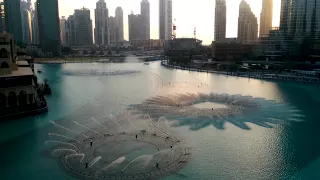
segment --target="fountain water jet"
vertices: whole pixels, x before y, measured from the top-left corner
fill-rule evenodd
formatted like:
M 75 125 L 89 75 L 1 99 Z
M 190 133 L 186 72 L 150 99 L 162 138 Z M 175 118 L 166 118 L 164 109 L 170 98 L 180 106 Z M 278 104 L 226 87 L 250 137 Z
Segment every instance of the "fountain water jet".
M 46 144 L 44 145 L 51 143 L 65 145 L 71 146 L 77 150 L 77 147 L 71 143 L 61 141 L 47 140 L 47 142 L 46 140 L 44 144 Z
M 163 150 L 162 150 L 154 154 L 153 157 L 154 159 L 156 156 L 156 155 L 164 153 L 162 154 L 164 155 L 160 156 L 159 160 L 160 158 L 160 162 L 162 158 L 170 152 L 171 152 L 172 149 L 165 149 Z
M 76 151 L 72 149 L 57 149 L 53 151 L 52 154 L 53 155 L 55 155 L 56 152 L 66 151 L 67 152 L 71 152 L 75 154 L 77 154 L 77 151 Z
M 91 167 L 100 160 L 101 160 L 101 158 L 103 157 L 99 156 L 94 159 L 89 163 L 89 167 Z
M 69 140 L 75 141 L 80 144 L 81 144 L 81 142 L 73 138 L 66 136 L 58 134 L 53 133 L 49 133 L 47 134 L 51 137 L 54 136 L 63 138 Z
M 79 161 L 81 164 L 85 156 L 85 154 L 81 153 L 78 154 L 72 154 L 65 157 L 66 160 L 72 157 L 75 157 L 80 156 L 81 158 L 81 160 Z
M 164 133 L 153 123 L 152 119 L 149 114 L 145 114 L 144 116 L 145 120 L 146 118 L 148 123 L 149 122 L 151 125 L 152 130 L 154 128 L 160 132 L 160 133 Z
M 147 118 L 150 123 L 154 128 L 155 126 L 155 129 L 159 131 L 161 133 L 166 135 L 170 137 L 171 135 L 169 133 L 165 132 L 162 132 L 164 131 L 160 129 L 157 125 L 152 122 L 152 117 L 151 119 L 150 115 L 146 114 L 145 117 L 149 117 Z
M 91 131 L 96 134 L 103 138 L 103 136 L 99 133 L 81 124 L 75 121 L 73 121 L 74 123 L 90 131 Z
M 121 125 L 117 122 L 116 121 L 116 117 L 114 115 L 110 114 L 109 115 L 109 116 L 112 120 L 115 125 L 119 127 L 119 129 L 123 129 Z
M 153 155 L 143 155 L 141 156 L 140 156 L 133 160 L 129 163 L 128 164 L 128 165 L 123 168 L 122 171 L 123 172 L 133 163 L 139 160 L 146 162 L 142 165 L 147 166 L 152 159 L 153 157 Z
M 115 165 L 123 163 L 125 161 L 125 157 L 121 157 L 119 158 L 108 165 L 106 167 L 102 168 L 102 171 L 106 171 L 107 170 L 111 167 Z
M 63 126 L 55 123 L 56 122 L 50 121 L 53 125 L 61 129 L 65 130 L 74 134 L 78 134 L 77 135 L 80 133 L 77 133 L 77 132 Z M 80 134 L 81 135 L 86 138 L 87 138 L 89 137 L 83 134 Z
M 108 131 L 112 133 L 110 134 L 116 134 L 104 125 L 102 123 L 98 122 L 99 121 L 92 117 L 90 118 L 96 123 L 104 128 Z
M 160 125 L 161 121 L 164 121 L 166 126 L 165 129 L 166 127 L 166 133 L 169 134 L 169 129 L 170 127 L 168 121 L 165 117 L 160 117 L 158 120 L 158 128 L 160 128 Z

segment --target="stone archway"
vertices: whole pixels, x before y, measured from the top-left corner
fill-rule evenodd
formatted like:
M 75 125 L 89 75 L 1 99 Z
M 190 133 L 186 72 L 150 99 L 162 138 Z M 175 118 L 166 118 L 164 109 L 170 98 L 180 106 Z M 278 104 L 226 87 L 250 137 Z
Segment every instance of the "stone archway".
M 7 62 L 2 62 L 0 68 L 1 69 L 9 68 L 9 66 Z
M 26 92 L 22 90 L 19 94 L 18 99 L 19 105 L 22 106 L 26 106 L 27 104 L 27 93 Z
M 0 94 L 0 115 L 3 115 L 5 113 L 7 101 L 5 100 L 7 99 L 5 95 L 1 93 Z
M 8 96 L 8 105 L 10 108 L 14 108 L 17 107 L 17 97 L 15 93 L 14 92 L 10 92 Z

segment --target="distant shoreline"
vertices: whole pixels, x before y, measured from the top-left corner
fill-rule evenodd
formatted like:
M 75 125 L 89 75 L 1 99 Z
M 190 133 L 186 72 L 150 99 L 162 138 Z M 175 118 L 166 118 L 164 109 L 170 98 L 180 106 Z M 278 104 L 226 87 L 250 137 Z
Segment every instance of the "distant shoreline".
M 103 62 L 111 62 L 110 59 L 122 59 L 126 57 L 118 57 L 114 56 L 108 57 L 109 56 L 101 57 L 97 57 L 87 56 L 85 57 L 66 57 L 62 58 L 60 57 L 54 58 L 56 57 L 50 58 L 34 58 L 34 63 L 43 64 L 53 64 L 74 63 L 86 63 Z
M 261 73 L 247 73 L 249 72 L 239 74 L 239 73 L 224 71 L 206 70 L 208 69 L 194 68 L 186 67 L 178 65 L 169 65 L 166 61 L 162 61 L 161 64 L 163 66 L 169 68 L 185 70 L 191 71 L 204 72 L 210 73 L 219 74 L 230 76 L 242 77 L 249 78 L 257 79 L 270 80 L 274 81 L 276 80 L 280 80 L 287 81 L 304 83 L 311 84 L 320 85 L 320 81 L 318 78 L 314 77 L 300 76 L 296 76 L 283 74 L 269 73 L 265 74 Z

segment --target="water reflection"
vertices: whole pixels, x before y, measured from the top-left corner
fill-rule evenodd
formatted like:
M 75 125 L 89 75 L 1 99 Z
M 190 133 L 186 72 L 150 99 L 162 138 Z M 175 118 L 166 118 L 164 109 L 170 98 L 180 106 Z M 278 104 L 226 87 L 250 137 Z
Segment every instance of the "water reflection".
M 294 175 L 293 179 L 297 178 L 306 179 L 316 179 L 320 165 L 319 163 L 315 163 L 320 156 L 320 141 L 318 137 L 320 137 L 319 127 L 320 127 L 319 115 L 320 97 L 317 95 L 320 91 L 320 87 L 313 85 L 303 85 L 295 83 L 278 83 L 279 90 L 283 95 L 287 102 L 289 102 L 294 105 L 302 111 L 306 115 L 304 123 L 298 124 L 293 124 L 290 126 L 284 128 L 284 133 L 289 135 L 287 139 L 282 139 L 283 145 L 287 144 L 288 148 L 288 151 L 294 151 L 294 158 L 290 159 L 301 169 L 304 169 L 302 173 Z M 304 172 L 308 171 L 308 173 Z M 319 166 L 316 168 L 314 167 Z

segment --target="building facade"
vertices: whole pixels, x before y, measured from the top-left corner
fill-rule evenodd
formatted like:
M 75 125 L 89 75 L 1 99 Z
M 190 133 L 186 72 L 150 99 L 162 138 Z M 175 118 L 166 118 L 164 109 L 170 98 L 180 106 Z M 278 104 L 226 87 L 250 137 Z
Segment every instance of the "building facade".
M 201 54 L 202 45 L 202 41 L 197 39 L 191 38 L 177 38 L 175 39 L 169 40 L 165 40 L 164 45 L 164 53 L 166 56 L 170 56 L 172 57 L 176 56 L 185 57 L 189 57 L 191 52 L 193 55 L 197 55 Z
M 141 5 L 141 25 L 142 25 L 141 29 L 141 33 L 142 39 L 147 40 L 151 39 L 150 38 L 150 4 L 148 0 L 142 0 Z
M 66 21 L 67 21 L 65 17 L 66 16 L 62 16 L 60 20 L 60 33 L 61 43 L 62 45 L 66 45 Z
M 215 11 L 215 31 L 214 35 L 215 37 L 215 41 L 223 41 L 226 37 L 226 1 L 224 0 L 216 0 Z
M 111 16 L 109 18 L 109 35 L 110 43 L 117 42 L 118 42 L 117 36 L 117 32 L 116 21 L 115 17 Z
M 318 0 L 295 0 L 292 5 L 293 13 L 292 11 L 293 16 L 291 19 L 290 32 L 293 37 L 298 40 L 301 39 L 319 39 L 320 33 L 320 1 Z
M 20 7 L 21 13 L 22 29 L 23 39 L 23 43 L 28 45 L 33 43 L 33 35 L 32 18 L 32 14 L 31 1 L 29 0 L 27 1 L 21 1 Z
M 259 37 L 269 34 L 269 30 L 272 26 L 273 7 L 273 0 L 263 0 L 262 3 L 262 9 L 260 15 L 260 24 Z
M 95 15 L 95 28 L 94 30 L 95 44 L 100 45 L 108 45 L 109 43 L 109 32 L 108 21 L 109 13 L 106 4 L 107 3 L 103 0 L 99 0 L 96 4 Z
M 130 41 L 130 45 L 132 48 L 136 48 L 153 49 L 162 49 L 164 46 L 164 40 L 155 39 L 151 39 L 149 40 L 136 40 Z
M 129 14 L 128 17 L 129 37 L 129 41 L 137 40 L 141 40 L 143 39 L 141 31 L 142 23 L 141 19 L 142 19 L 140 14 L 136 15 L 131 12 L 130 16 Z
M 71 46 L 77 45 L 76 44 L 76 32 L 75 23 L 75 19 L 73 15 L 70 15 L 67 20 L 66 23 L 66 45 Z
M 243 59 L 244 55 L 248 55 L 252 53 L 252 48 L 253 50 L 254 45 L 250 44 L 243 44 L 236 41 L 231 41 L 229 42 L 213 42 L 211 46 L 212 46 L 212 55 L 216 61 L 238 61 Z
M 281 3 L 280 29 L 283 34 L 284 35 L 293 39 L 299 40 L 306 39 L 320 39 L 320 0 L 282 0 Z
M 92 27 L 92 21 L 90 17 L 90 10 L 86 8 L 81 8 L 83 9 L 76 9 L 74 12 L 74 23 L 76 35 L 76 45 L 79 46 L 89 46 L 93 44 Z
M 40 46 L 43 52 L 46 53 L 54 55 L 60 55 L 60 50 L 61 52 L 60 45 L 61 45 L 60 40 L 60 28 L 59 15 L 58 0 L 37 0 L 37 12 L 38 18 L 39 38 Z
M 172 4 L 172 0 L 159 0 L 159 39 L 165 40 L 169 40 L 172 39 Z
M 34 10 L 32 12 L 32 20 L 33 18 L 32 22 L 33 36 L 32 38 L 33 42 L 31 43 L 38 45 L 39 45 L 39 35 L 38 20 L 37 7 L 37 3 L 35 3 L 34 6 Z
M 253 12 L 252 12 L 250 7 L 248 3 L 244 0 L 242 0 L 239 7 L 238 29 L 238 41 L 241 43 L 248 44 L 256 42 L 258 34 L 258 26 L 257 19 Z
M 115 16 L 116 30 L 116 41 L 120 42 L 123 41 L 124 41 L 124 30 L 123 25 L 124 27 L 123 16 L 123 11 L 121 7 L 117 7 L 115 12 Z
M 47 111 L 47 105 L 45 99 L 41 96 L 38 95 L 36 88 L 35 76 L 28 62 L 26 61 L 16 61 L 17 57 L 15 43 L 11 34 L 5 33 L 0 33 L 0 119 L 2 120 L 8 118 L 17 117 L 21 117 L 22 115 L 26 115 L 44 112 Z
M 1 32 L 6 30 L 5 23 L 5 13 L 4 8 L 5 10 L 4 6 L 4 2 L 0 2 L 0 30 Z
M 23 42 L 22 23 L 20 9 L 20 0 L 4 0 L 5 18 L 5 28 L 7 32 L 11 33 L 14 37 L 16 41 L 16 42 L 21 43 Z

